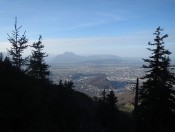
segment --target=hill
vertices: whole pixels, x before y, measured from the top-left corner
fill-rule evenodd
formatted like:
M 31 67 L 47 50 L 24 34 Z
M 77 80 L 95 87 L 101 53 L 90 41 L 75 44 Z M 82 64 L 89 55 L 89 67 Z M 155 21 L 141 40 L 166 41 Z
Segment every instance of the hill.
M 84 94 L 79 92 L 72 89 L 73 86 L 71 82 L 67 82 L 63 83 L 61 80 L 57 85 L 50 82 L 46 82 L 41 80 L 37 80 L 28 76 L 22 71 L 15 68 L 10 65 L 10 63 L 0 62 L 0 120 L 0 131 L 3 132 L 57 132 L 55 131 L 64 132 L 98 132 L 105 131 L 110 128 L 111 130 L 107 132 L 112 132 L 117 130 L 122 132 L 129 131 L 131 127 L 130 120 L 131 118 L 125 114 L 117 110 L 113 113 L 118 113 L 118 116 L 113 116 L 110 109 L 106 112 L 106 104 L 101 104 L 100 98 L 95 98 L 93 99 Z M 88 80 L 94 84 L 92 85 L 98 85 L 102 82 L 108 82 L 105 77 L 101 76 L 98 82 L 94 82 L 93 79 Z M 110 117 L 115 117 L 112 121 Z M 125 125 L 129 127 L 121 127 Z M 102 118 L 105 124 L 101 121 Z M 111 121 L 106 123 L 106 120 Z
M 91 84 L 93 86 L 103 90 L 104 89 L 113 89 L 114 88 L 111 84 L 109 80 L 107 79 L 105 75 L 95 75 L 97 76 L 92 76 L 88 78 L 84 81 L 84 83 L 89 84 Z
M 17 132 L 28 132 L 30 131 L 35 132 L 66 131 L 71 132 L 75 132 L 79 131 L 81 125 L 81 132 L 88 128 L 86 127 L 93 122 L 94 115 L 95 109 L 94 103 L 91 98 L 84 94 L 79 92 L 75 91 L 71 88 L 73 86 L 69 82 L 65 83 L 60 82 L 58 85 L 53 84 L 50 82 L 45 82 L 38 80 L 32 78 L 26 75 L 23 71 L 17 70 L 10 65 L 0 61 L 0 82 L 1 80 L 0 87 L 0 132 L 11 132 L 9 131 Z

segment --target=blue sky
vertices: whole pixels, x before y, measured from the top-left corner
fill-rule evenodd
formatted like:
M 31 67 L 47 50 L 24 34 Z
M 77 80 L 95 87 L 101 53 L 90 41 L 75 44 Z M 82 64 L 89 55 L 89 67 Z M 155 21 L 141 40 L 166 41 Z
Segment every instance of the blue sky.
M 139 57 L 148 56 L 149 52 L 146 50 L 148 41 L 152 41 L 153 37 L 153 33 L 157 26 L 164 28 L 164 32 L 170 35 L 165 41 L 167 43 L 166 47 L 170 49 L 175 54 L 175 14 L 174 16 L 175 8 L 175 0 L 0 0 L 0 50 L 4 51 L 11 46 L 10 45 L 7 40 L 7 33 L 11 33 L 14 28 L 14 23 L 15 17 L 18 17 L 18 24 L 22 26 L 21 33 L 26 30 L 26 34 L 29 40 L 29 44 L 31 44 L 35 41 L 37 41 L 39 35 L 43 35 L 43 43 L 45 46 L 45 51 L 50 54 L 60 54 L 66 51 L 71 51 L 80 54 L 112 54 L 120 56 L 135 56 Z

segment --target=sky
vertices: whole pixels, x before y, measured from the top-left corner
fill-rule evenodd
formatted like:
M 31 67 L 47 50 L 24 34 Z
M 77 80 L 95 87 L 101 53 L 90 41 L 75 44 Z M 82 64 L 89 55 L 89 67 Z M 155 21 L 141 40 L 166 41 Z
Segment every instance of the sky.
M 0 0 L 0 52 L 6 52 L 6 49 L 12 47 L 8 41 L 7 32 L 10 36 L 14 28 L 15 17 L 18 17 L 18 26 L 23 26 L 20 30 L 21 35 L 26 30 L 26 35 L 29 40 L 28 44 L 30 45 L 34 42 L 38 42 L 39 35 L 42 35 L 42 41 L 45 46 L 44 51 L 50 54 L 61 54 L 66 51 L 70 51 L 80 55 L 105 54 L 111 54 L 123 57 L 143 57 L 151 55 L 147 50 L 149 41 L 153 42 L 153 33 L 159 25 L 164 29 L 163 34 L 168 34 L 169 36 L 165 41 L 165 47 L 170 50 L 173 54 L 175 56 L 175 5 L 175 0 Z M 30 53 L 30 50 L 26 50 L 26 54 Z

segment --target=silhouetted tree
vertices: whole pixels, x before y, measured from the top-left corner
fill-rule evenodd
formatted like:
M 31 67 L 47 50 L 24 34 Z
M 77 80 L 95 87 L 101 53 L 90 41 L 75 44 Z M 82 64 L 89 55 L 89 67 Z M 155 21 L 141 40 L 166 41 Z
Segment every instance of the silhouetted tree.
M 104 89 L 101 94 L 102 98 L 101 96 L 101 101 L 104 103 L 106 103 L 106 99 L 107 93 L 105 89 Z
M 12 65 L 12 61 L 11 63 L 10 58 L 11 57 L 7 56 L 4 58 L 4 63 L 9 67 L 13 66 Z
M 116 104 L 118 101 L 116 96 L 115 95 L 113 90 L 112 89 L 109 93 L 108 95 L 107 93 L 107 96 L 106 101 L 111 108 L 115 108 L 115 110 L 117 106 L 116 105 Z
M 64 83 L 65 87 L 72 89 L 74 87 L 75 87 L 73 82 L 71 81 L 65 81 Z
M 138 92 L 139 94 L 139 78 L 137 78 L 135 90 L 135 94 L 134 105 L 134 113 L 137 113 L 138 105 L 139 97 Z
M 148 48 L 148 50 L 152 52 L 152 54 L 148 59 L 144 59 L 147 65 L 143 65 L 143 69 L 144 68 L 148 69 L 145 76 L 144 75 L 145 81 L 139 93 L 140 103 L 138 110 L 139 119 L 141 131 L 154 132 L 165 132 L 174 131 L 173 126 L 169 125 L 173 122 L 174 117 L 174 113 L 173 112 L 175 109 L 175 91 L 174 86 L 175 82 L 175 78 L 174 74 L 172 70 L 172 65 L 170 64 L 171 60 L 170 60 L 169 56 L 171 53 L 169 50 L 165 49 L 164 44 L 164 38 L 168 37 L 168 35 L 162 35 L 160 32 L 164 30 L 159 27 L 155 31 L 154 35 L 155 35 L 154 43 L 147 43 L 151 46 L 152 46 L 156 47 L 152 49 Z
M 3 54 L 4 53 L 0 52 L 0 62 L 4 61 L 2 60 L 4 59 Z
M 117 120 L 118 122 L 117 115 L 118 114 L 117 103 L 118 101 L 116 96 L 115 95 L 113 90 L 111 90 L 107 95 L 106 101 L 108 109 L 107 111 L 108 113 L 108 120 L 107 118 L 108 122 L 108 128 L 110 132 L 115 132 L 117 129 L 118 128 L 117 123 L 118 123 Z
M 49 65 L 47 64 L 46 63 L 44 59 L 44 58 L 48 56 L 45 52 L 42 52 L 42 51 L 44 47 L 44 45 L 42 45 L 41 38 L 42 40 L 42 36 L 39 36 L 39 39 L 37 43 L 32 43 L 34 44 L 30 47 L 34 48 L 34 50 L 32 50 L 32 54 L 29 61 L 30 65 L 29 63 L 28 74 L 31 76 L 36 79 L 43 80 L 48 80 L 48 77 L 50 73 L 49 69 Z
M 101 98 L 99 100 L 97 110 L 97 122 L 103 127 L 104 131 L 111 132 L 116 131 L 117 129 L 117 115 L 118 111 L 116 103 L 117 103 L 117 98 L 114 93 L 115 92 L 111 91 L 108 93 L 107 94 L 105 90 L 103 90 L 101 94 L 102 94 Z
M 27 45 L 28 39 L 26 37 L 25 33 L 27 32 L 25 31 L 22 36 L 21 34 L 20 36 L 19 31 L 22 26 L 18 27 L 17 24 L 17 18 L 15 18 L 15 26 L 14 24 L 15 28 L 13 32 L 12 30 L 12 36 L 11 36 L 8 34 L 9 39 L 8 37 L 9 42 L 13 45 L 12 46 L 10 50 L 8 49 L 7 49 L 9 53 L 12 57 L 11 56 L 11 61 L 14 67 L 18 69 L 19 69 L 23 66 L 24 66 L 27 60 L 27 57 L 23 58 L 22 55 L 23 51 L 29 46 Z

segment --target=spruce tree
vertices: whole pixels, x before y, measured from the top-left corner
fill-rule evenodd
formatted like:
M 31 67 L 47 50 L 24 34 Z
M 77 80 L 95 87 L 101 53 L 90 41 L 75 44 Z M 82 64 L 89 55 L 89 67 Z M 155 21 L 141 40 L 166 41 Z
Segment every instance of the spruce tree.
M 118 128 L 117 124 L 118 122 L 117 118 L 118 112 L 117 103 L 116 105 L 117 101 L 118 101 L 116 96 L 115 95 L 114 91 L 110 91 L 108 94 L 104 89 L 101 94 L 101 97 L 98 102 L 97 108 L 97 112 L 96 119 L 97 117 L 97 122 L 103 127 L 104 131 L 115 132 L 116 132 Z
M 30 76 L 36 79 L 43 80 L 48 80 L 48 77 L 50 73 L 49 69 L 49 65 L 47 64 L 46 63 L 44 59 L 44 58 L 48 56 L 45 52 L 42 52 L 42 51 L 44 47 L 44 45 L 42 45 L 42 40 L 41 42 L 42 36 L 39 36 L 39 39 L 37 43 L 32 43 L 34 44 L 30 47 L 34 48 L 34 50 L 32 50 L 32 55 L 30 57 L 29 61 L 30 65 L 29 63 L 28 73 Z
M 101 94 L 102 98 L 101 96 L 101 101 L 104 103 L 106 103 L 106 95 L 107 93 L 105 89 L 104 89 Z
M 155 35 L 154 43 L 148 43 L 149 45 L 155 47 L 153 48 L 148 48 L 148 50 L 152 52 L 151 56 L 147 59 L 143 59 L 146 64 L 142 67 L 147 69 L 146 75 L 144 77 L 145 81 L 143 84 L 139 93 L 140 103 L 138 110 L 139 120 L 140 118 L 140 123 L 141 123 L 139 127 L 143 130 L 140 131 L 154 132 L 173 131 L 172 126 L 170 126 L 170 125 L 174 119 L 174 115 L 173 111 L 175 110 L 175 91 L 174 87 L 175 81 L 175 77 L 173 71 L 173 66 L 170 64 L 171 60 L 169 56 L 171 53 L 169 50 L 165 49 L 164 43 L 164 39 L 168 37 L 167 33 L 164 35 L 160 33 L 164 30 L 159 27 L 155 31 L 154 35 Z
M 12 30 L 12 35 L 11 37 L 8 33 L 8 39 L 9 41 L 12 45 L 11 49 L 7 49 L 10 55 L 11 55 L 10 59 L 11 57 L 11 61 L 14 67 L 18 69 L 19 69 L 23 68 L 21 67 L 24 66 L 26 62 L 28 57 L 24 58 L 22 56 L 23 51 L 29 46 L 27 44 L 28 40 L 25 35 L 26 31 L 22 34 L 24 35 L 20 35 L 20 33 L 19 32 L 22 26 L 18 27 L 17 24 L 17 18 L 15 18 L 15 25 L 14 23 L 15 28 L 13 32 Z
M 10 57 L 8 56 L 6 56 L 3 61 L 8 67 L 12 67 L 12 62 L 10 61 Z
M 133 110 L 134 114 L 137 113 L 138 105 L 138 98 L 139 84 L 139 78 L 137 78 L 135 90 L 135 94 L 134 103 L 134 112 Z
M 4 58 L 3 54 L 4 53 L 0 52 L 0 62 L 2 62 Z
M 116 104 L 118 101 L 116 96 L 115 95 L 114 91 L 112 89 L 107 95 L 106 101 L 109 106 L 114 109 L 117 110 L 116 108 L 117 108 Z

